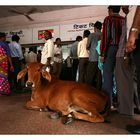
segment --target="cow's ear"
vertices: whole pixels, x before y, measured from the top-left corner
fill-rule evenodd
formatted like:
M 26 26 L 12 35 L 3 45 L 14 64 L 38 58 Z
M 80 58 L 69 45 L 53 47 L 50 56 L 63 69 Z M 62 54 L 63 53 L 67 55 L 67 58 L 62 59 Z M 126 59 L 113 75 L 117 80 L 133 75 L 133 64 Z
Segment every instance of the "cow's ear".
M 50 82 L 51 82 L 51 74 L 50 76 L 49 72 L 42 70 L 42 76 Z
M 18 73 L 17 77 L 17 81 L 26 75 L 27 71 L 27 68 L 24 69 Z

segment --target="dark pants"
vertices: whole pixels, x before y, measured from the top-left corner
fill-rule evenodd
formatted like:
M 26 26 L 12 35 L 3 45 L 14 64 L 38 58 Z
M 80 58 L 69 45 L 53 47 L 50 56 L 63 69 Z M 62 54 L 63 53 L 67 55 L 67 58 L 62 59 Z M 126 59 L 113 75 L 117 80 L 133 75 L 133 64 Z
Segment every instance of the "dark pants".
M 18 89 L 22 88 L 21 87 L 21 83 L 20 79 L 17 83 L 17 75 L 21 69 L 21 63 L 18 57 L 15 57 L 11 58 L 14 69 L 14 72 L 9 72 L 9 76 L 8 77 L 11 88 Z
M 54 62 L 53 69 L 53 74 L 58 78 L 60 78 L 60 75 L 62 67 L 62 63 Z
M 67 64 L 65 63 L 62 64 L 62 69 L 60 75 L 60 79 L 63 80 L 70 80 L 71 82 L 72 78 L 72 68 L 71 67 L 67 67 Z
M 96 83 L 96 88 L 99 90 L 101 90 L 102 86 L 102 74 L 100 69 L 98 68 L 97 76 Z
M 136 44 L 136 49 L 133 53 L 133 57 L 134 63 L 136 67 L 136 71 L 137 83 L 137 89 L 139 100 L 140 102 L 140 39 L 137 45 Z
M 112 102 L 113 88 L 114 84 L 113 80 L 114 74 L 114 70 L 115 66 L 116 58 L 117 49 L 116 46 L 110 46 L 109 49 L 108 47 L 107 56 L 103 65 L 103 80 L 104 80 L 103 82 L 102 89 L 104 93 L 108 96 L 110 105 L 111 107 Z
M 134 96 L 133 79 L 133 75 L 131 65 L 129 65 L 126 69 L 124 62 L 124 58 L 122 57 L 117 57 L 116 60 L 115 76 L 116 82 L 117 93 L 118 101 L 118 112 L 121 114 L 130 115 L 134 115 L 133 104 L 134 106 L 134 100 L 133 102 Z
M 87 71 L 88 58 L 80 58 L 79 61 L 79 73 L 78 82 L 83 83 L 85 83 L 86 69 Z
M 75 81 L 76 81 L 76 77 L 78 68 L 79 60 L 77 59 L 73 59 L 72 68 L 72 80 Z
M 98 67 L 98 61 L 92 62 L 89 61 L 87 67 L 86 79 L 86 83 L 95 87 L 95 88 L 100 89 L 101 87 L 101 81 L 102 83 L 101 75 L 100 71 Z

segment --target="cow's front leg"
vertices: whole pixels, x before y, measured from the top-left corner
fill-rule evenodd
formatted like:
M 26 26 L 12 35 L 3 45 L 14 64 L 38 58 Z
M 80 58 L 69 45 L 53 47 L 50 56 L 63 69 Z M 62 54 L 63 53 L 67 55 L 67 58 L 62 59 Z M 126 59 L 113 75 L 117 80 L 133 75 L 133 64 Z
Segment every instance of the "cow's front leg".
M 28 101 L 26 104 L 26 108 L 29 109 L 37 110 L 42 111 L 43 108 L 47 108 L 44 106 L 42 106 L 44 105 L 36 101 Z

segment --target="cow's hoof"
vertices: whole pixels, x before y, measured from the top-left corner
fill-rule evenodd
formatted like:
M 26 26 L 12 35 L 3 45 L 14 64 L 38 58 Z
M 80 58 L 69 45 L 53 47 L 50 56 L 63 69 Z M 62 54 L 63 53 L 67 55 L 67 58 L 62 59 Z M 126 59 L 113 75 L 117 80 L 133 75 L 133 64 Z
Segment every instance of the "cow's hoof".
M 43 109 L 41 108 L 38 110 L 41 112 L 43 112 Z
M 45 112 L 49 112 L 49 109 L 47 108 L 43 108 L 44 113 Z
M 49 109 L 47 108 L 40 108 L 39 111 L 42 112 L 49 112 Z
M 63 124 L 67 125 L 73 122 L 75 120 L 71 117 L 65 117 L 63 121 Z
M 51 119 L 56 119 L 60 118 L 60 113 L 58 112 L 53 112 L 50 116 Z

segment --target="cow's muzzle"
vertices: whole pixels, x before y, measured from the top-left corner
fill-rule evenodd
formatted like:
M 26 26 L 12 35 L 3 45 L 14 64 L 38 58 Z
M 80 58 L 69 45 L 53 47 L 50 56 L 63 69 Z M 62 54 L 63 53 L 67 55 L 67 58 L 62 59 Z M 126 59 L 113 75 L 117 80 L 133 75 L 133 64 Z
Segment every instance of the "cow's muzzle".
M 29 81 L 27 81 L 26 84 L 27 87 L 32 87 L 33 86 L 33 82 Z

